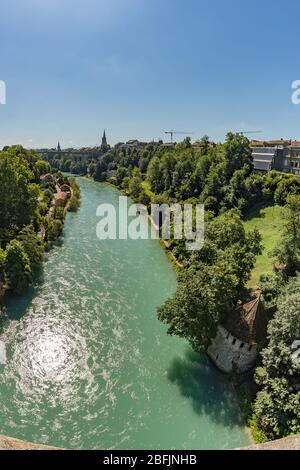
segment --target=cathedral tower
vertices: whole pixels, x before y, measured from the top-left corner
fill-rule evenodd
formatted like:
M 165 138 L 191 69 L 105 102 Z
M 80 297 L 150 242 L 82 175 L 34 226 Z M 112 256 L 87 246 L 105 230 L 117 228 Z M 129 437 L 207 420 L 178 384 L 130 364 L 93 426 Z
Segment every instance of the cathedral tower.
M 101 146 L 103 147 L 107 147 L 107 140 L 105 130 L 104 131 L 102 139 L 102 143 Z

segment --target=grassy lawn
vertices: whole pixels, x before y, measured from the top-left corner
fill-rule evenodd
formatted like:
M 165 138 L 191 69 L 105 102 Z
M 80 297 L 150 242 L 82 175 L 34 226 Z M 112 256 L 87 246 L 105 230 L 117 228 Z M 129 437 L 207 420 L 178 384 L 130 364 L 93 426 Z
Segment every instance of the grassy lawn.
M 257 259 L 255 267 L 253 271 L 251 280 L 249 282 L 249 286 L 254 286 L 258 285 L 260 276 L 263 274 L 269 274 L 273 272 L 273 261 L 269 253 L 274 249 L 280 240 L 282 231 L 284 225 L 283 214 L 283 208 L 279 206 L 269 206 L 267 207 L 258 207 L 248 213 L 244 223 L 246 231 L 250 231 L 257 227 L 262 236 L 263 252 Z

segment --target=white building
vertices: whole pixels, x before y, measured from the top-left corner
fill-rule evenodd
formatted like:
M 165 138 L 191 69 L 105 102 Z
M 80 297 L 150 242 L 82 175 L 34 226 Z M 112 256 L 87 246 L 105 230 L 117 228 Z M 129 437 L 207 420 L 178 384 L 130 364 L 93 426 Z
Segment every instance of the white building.
M 257 358 L 258 352 L 264 343 L 266 338 L 266 333 L 268 320 L 268 316 L 261 306 L 260 297 L 258 297 L 253 300 L 245 304 L 240 303 L 234 311 L 229 314 L 223 323 L 218 326 L 217 334 L 206 352 L 218 368 L 224 372 L 229 373 L 233 372 L 242 373 L 252 368 L 255 364 Z

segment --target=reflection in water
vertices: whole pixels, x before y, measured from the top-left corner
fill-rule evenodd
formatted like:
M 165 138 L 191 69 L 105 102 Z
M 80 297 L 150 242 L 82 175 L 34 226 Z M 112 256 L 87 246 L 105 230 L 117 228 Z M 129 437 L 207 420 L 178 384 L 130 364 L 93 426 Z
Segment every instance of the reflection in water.
M 156 308 L 174 291 L 176 283 L 175 276 L 157 241 L 112 241 L 100 242 L 96 237 L 96 208 L 100 202 L 118 203 L 118 192 L 110 187 L 81 179 L 82 195 L 82 206 L 78 214 L 68 214 L 63 244 L 58 244 L 50 251 L 48 259 L 33 288 L 21 297 L 8 299 L 7 314 L 0 329 L 0 362 L 7 362 L 0 366 L 0 433 L 36 442 L 43 442 L 67 448 L 169 449 L 225 448 L 236 447 L 247 443 L 247 437 L 239 421 L 239 415 L 227 383 L 207 362 L 199 362 L 199 357 L 190 352 L 186 354 L 186 345 L 184 341 L 166 336 L 166 329 L 156 318 Z
M 242 426 L 242 421 L 241 417 L 237 411 L 237 403 L 233 398 L 231 390 L 229 386 L 224 388 L 223 383 L 220 379 L 222 376 L 224 381 L 228 379 L 212 367 L 209 359 L 196 353 L 189 349 L 180 357 L 174 358 L 168 372 L 168 376 L 171 382 L 177 385 L 183 397 L 188 398 L 195 412 L 200 416 L 205 414 L 210 416 L 212 420 L 227 427 L 232 427 L 237 424 Z

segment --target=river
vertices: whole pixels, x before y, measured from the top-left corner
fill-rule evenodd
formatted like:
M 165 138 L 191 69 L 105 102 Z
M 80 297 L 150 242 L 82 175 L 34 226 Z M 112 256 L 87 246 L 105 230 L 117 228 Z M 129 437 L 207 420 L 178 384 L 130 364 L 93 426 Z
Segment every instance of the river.
M 249 440 L 228 380 L 213 367 L 206 358 L 195 354 L 183 340 L 166 335 L 166 327 L 156 319 L 156 308 L 176 289 L 176 276 L 157 240 L 121 240 L 99 241 L 96 236 L 96 207 L 102 202 L 109 202 L 117 206 L 119 192 L 110 186 L 79 178 L 83 203 L 77 214 L 68 214 L 62 239 L 49 252 L 44 266 L 33 287 L 24 296 L 7 298 L 7 317 L 1 321 L 0 329 L 0 433 L 34 442 L 75 449 L 226 449 L 249 444 Z

